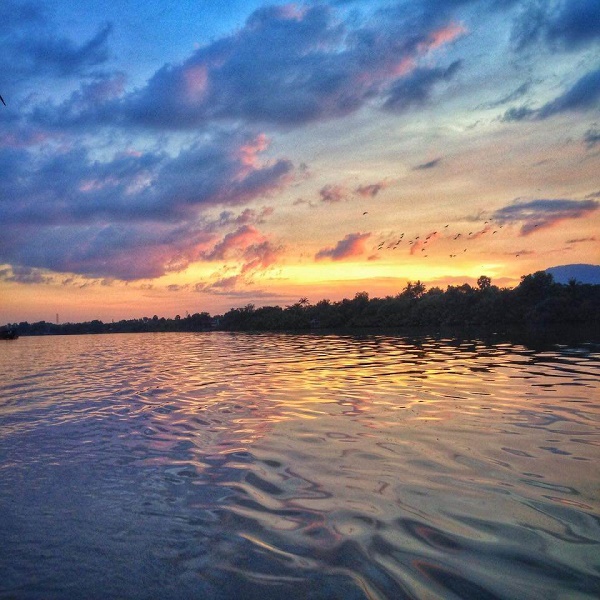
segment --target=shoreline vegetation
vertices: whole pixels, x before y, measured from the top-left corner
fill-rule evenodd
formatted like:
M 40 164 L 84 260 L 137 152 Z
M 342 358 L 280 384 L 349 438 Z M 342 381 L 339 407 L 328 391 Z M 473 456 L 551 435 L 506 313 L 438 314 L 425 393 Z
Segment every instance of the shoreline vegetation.
M 481 276 L 477 281 L 477 288 L 467 284 L 447 287 L 445 291 L 437 287 L 427 289 L 420 281 L 408 283 L 400 293 L 382 298 L 369 298 L 368 292 L 359 292 L 352 298 L 334 302 L 324 299 L 312 305 L 306 297 L 284 308 L 277 306 L 265 306 L 257 308 L 252 304 L 230 310 L 222 315 L 211 316 L 208 311 L 170 318 L 154 316 L 106 323 L 96 319 L 88 322 L 55 324 L 46 321 L 9 323 L 0 328 L 3 332 L 14 332 L 17 336 L 160 332 L 235 331 L 276 331 L 396 329 L 460 329 L 513 331 L 526 328 L 553 327 L 585 329 L 598 334 L 600 315 L 600 284 L 583 284 L 571 279 L 568 284 L 555 283 L 552 274 L 541 271 L 522 277 L 519 285 L 514 288 L 497 288 L 488 276 Z

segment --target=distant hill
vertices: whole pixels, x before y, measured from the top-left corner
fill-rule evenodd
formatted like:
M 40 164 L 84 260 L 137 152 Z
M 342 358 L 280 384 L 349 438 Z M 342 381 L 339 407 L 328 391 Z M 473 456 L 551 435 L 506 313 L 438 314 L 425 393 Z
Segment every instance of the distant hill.
M 566 265 L 551 267 L 544 271 L 552 275 L 556 283 L 567 284 L 570 279 L 575 279 L 578 283 L 595 284 L 600 284 L 600 265 L 582 264 L 572 264 Z

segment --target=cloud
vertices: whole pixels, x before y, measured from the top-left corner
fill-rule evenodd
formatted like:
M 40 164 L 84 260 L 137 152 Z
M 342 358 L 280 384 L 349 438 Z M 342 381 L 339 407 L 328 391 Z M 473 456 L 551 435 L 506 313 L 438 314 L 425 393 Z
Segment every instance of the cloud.
M 42 284 L 51 282 L 52 278 L 40 270 L 32 268 L 15 266 L 8 268 L 0 269 L 0 281 L 13 282 L 24 284 Z
M 282 246 L 275 246 L 269 240 L 265 240 L 260 243 L 256 243 L 246 247 L 243 253 L 243 257 L 246 261 L 241 268 L 241 274 L 253 273 L 259 270 L 264 270 L 273 265 L 276 264 L 283 250 Z
M 335 261 L 353 257 L 364 254 L 366 241 L 371 235 L 370 233 L 352 233 L 347 235 L 337 243 L 335 247 L 321 249 L 315 256 L 315 260 L 319 260 L 329 258 Z
M 445 69 L 418 67 L 419 61 L 425 57 L 431 62 L 431 53 L 464 34 L 464 28 L 450 20 L 398 19 L 382 12 L 358 26 L 351 18 L 344 22 L 333 9 L 324 5 L 288 6 L 261 7 L 251 15 L 241 29 L 200 48 L 180 64 L 166 64 L 157 70 L 145 86 L 124 94 L 117 94 L 95 104 L 81 102 L 86 92 L 80 91 L 58 105 L 45 104 L 32 113 L 36 123 L 50 127 L 123 126 L 131 125 L 158 130 L 183 130 L 198 129 L 215 122 L 241 122 L 289 128 L 312 122 L 340 117 L 356 111 L 376 97 L 385 98 L 385 107 L 397 111 L 426 102 L 436 82 L 450 79 L 458 67 L 458 61 Z
M 483 105 L 483 108 L 492 109 L 514 101 L 522 97 L 530 90 L 531 86 L 531 82 L 525 82 L 517 88 L 508 94 L 497 100 L 493 102 Z
M 189 288 L 189 284 L 181 284 L 183 285 L 177 284 L 171 284 L 166 287 L 167 291 L 172 292 L 177 292 L 185 290 Z
M 531 255 L 535 255 L 536 253 L 535 251 L 531 250 L 524 249 L 520 249 L 515 251 L 505 252 L 502 254 L 509 256 L 515 256 L 517 257 Z
M 254 300 L 258 299 L 275 298 L 279 298 L 278 294 L 268 292 L 256 289 L 247 290 L 243 289 L 238 289 L 238 285 L 252 285 L 252 281 L 240 274 L 228 276 L 221 276 L 217 276 L 208 281 L 197 282 L 192 288 L 195 292 L 221 296 L 227 296 L 233 298 L 249 298 Z
M 533 118 L 536 114 L 536 110 L 523 106 L 519 107 L 513 107 L 507 110 L 503 115 L 502 120 L 506 122 L 517 121 Z
M 0 56 L 0 84 L 3 89 L 18 87 L 20 82 L 27 81 L 30 87 L 33 79 L 48 76 L 63 78 L 88 74 L 109 59 L 108 39 L 112 31 L 112 24 L 104 24 L 93 37 L 79 44 L 68 38 L 57 35 L 52 17 L 44 3 L 34 1 L 26 2 L 19 2 L 12 0 L 3 0 L 0 4 L 0 39 L 2 39 L 2 52 Z
M 233 232 L 229 233 L 219 242 L 215 245 L 211 251 L 204 254 L 204 260 L 224 260 L 233 254 L 236 255 L 242 250 L 256 244 L 260 244 L 266 240 L 265 236 L 254 227 L 250 225 L 243 225 Z
M 568 90 L 560 96 L 540 108 L 537 112 L 537 118 L 543 119 L 565 111 L 583 110 L 590 109 L 598 106 L 600 99 L 600 68 L 588 73 L 582 77 Z
M 493 220 L 502 224 L 512 224 L 521 223 L 521 235 L 526 236 L 537 230 L 551 227 L 567 219 L 575 219 L 584 217 L 592 213 L 600 207 L 600 202 L 592 200 L 546 199 L 539 199 L 526 202 L 517 202 L 496 211 L 493 215 Z
M 591 149 L 600 143 L 600 130 L 595 126 L 587 130 L 584 135 L 584 142 L 587 147 Z
M 389 181 L 381 181 L 376 183 L 371 184 L 359 185 L 354 191 L 354 193 L 362 197 L 375 197 L 383 189 L 389 186 Z
M 533 109 L 524 106 L 511 108 L 504 114 L 503 121 L 518 121 L 526 119 L 535 119 L 542 120 L 556 115 L 565 112 L 590 110 L 598 107 L 600 100 L 600 68 L 589 72 L 583 76 L 561 95 L 537 109 Z
M 41 144 L 50 140 L 51 136 L 45 131 L 28 126 L 25 126 L 18 129 L 6 130 L 0 133 L 0 149 L 5 148 L 13 148 L 11 149 L 25 148 Z
M 447 12 L 462 6 L 475 5 L 481 10 L 492 11 L 503 10 L 510 7 L 521 0 L 422 0 L 422 4 L 425 11 L 429 14 L 443 12 Z
M 227 234 L 212 249 L 202 253 L 202 259 L 209 261 L 235 259 L 240 262 L 239 275 L 248 276 L 260 270 L 264 270 L 277 262 L 283 250 L 282 246 L 276 246 L 263 234 L 252 225 L 243 225 L 234 231 Z
M 166 273 L 180 271 L 186 268 L 190 263 L 200 259 L 203 251 L 212 242 L 212 235 L 187 224 L 176 225 L 165 223 L 144 223 L 140 224 L 101 224 L 40 227 L 36 226 L 12 227 L 10 233 L 0 239 L 0 254 L 5 262 L 16 265 L 49 269 L 56 272 L 81 274 L 90 277 L 110 277 L 125 280 L 132 280 L 158 277 Z
M 45 150 L 5 147 L 0 164 L 0 196 L 6 200 L 0 204 L 0 220 L 7 230 L 0 240 L 0 262 L 92 276 L 115 277 L 127 280 L 157 276 L 182 269 L 201 257 L 205 247 L 213 238 L 215 229 L 233 224 L 259 223 L 271 214 L 272 208 L 246 209 L 237 216 L 225 211 L 215 223 L 201 218 L 204 209 L 222 205 L 236 205 L 267 196 L 285 186 L 291 177 L 292 165 L 288 160 L 263 161 L 260 156 L 267 146 L 263 136 L 251 137 L 234 134 L 216 134 L 181 150 L 175 157 L 163 151 L 136 151 L 118 152 L 102 161 L 94 159 L 88 149 L 79 146 L 62 148 L 51 145 Z
M 385 109 L 395 112 L 403 112 L 412 107 L 424 105 L 429 101 L 433 93 L 434 88 L 441 82 L 447 82 L 452 79 L 460 67 L 462 61 L 456 61 L 446 68 L 436 68 L 422 67 L 416 69 L 404 77 L 399 78 L 391 88 L 383 105 Z
M 359 185 L 351 192 L 343 185 L 339 184 L 328 184 L 322 187 L 319 192 L 320 198 L 322 202 L 333 204 L 347 200 L 351 193 L 354 195 L 365 198 L 374 198 L 382 190 L 390 185 L 389 181 L 384 180 L 370 184 Z M 296 201 L 295 204 L 303 203 L 306 201 Z
M 6 75 L 24 82 L 51 76 L 66 80 L 58 101 L 44 100 L 34 91 L 15 109 L 4 111 L 0 146 L 0 219 L 7 233 L 0 238 L 0 262 L 24 268 L 50 269 L 87 277 L 114 277 L 128 281 L 182 270 L 192 262 L 233 251 L 233 239 L 218 241 L 217 232 L 225 228 L 257 227 L 273 210 L 247 208 L 237 215 L 229 208 L 269 197 L 290 183 L 294 168 L 287 158 L 266 159 L 269 143 L 261 124 L 286 130 L 304 124 L 343 116 L 398 95 L 405 77 L 404 102 L 425 102 L 434 79 L 448 78 L 453 69 L 434 69 L 435 52 L 464 34 L 464 28 L 445 12 L 432 20 L 413 15 L 401 20 L 388 11 L 365 7 L 365 19 L 354 19 L 350 14 L 325 5 L 261 7 L 237 31 L 201 46 L 180 63 L 164 64 L 143 85 L 129 90 L 125 73 L 111 71 L 108 62 L 112 25 L 104 24 L 80 43 L 57 33 L 57 25 L 46 3 L 5 1 L 0 6 L 0 33 L 4 49 L 0 60 L 0 81 L 12 86 Z M 279 250 L 263 237 L 237 249 L 244 270 L 265 268 L 275 260 Z M 374 198 L 386 184 L 380 181 L 342 193 Z M 341 201 L 342 187 L 326 185 L 321 192 L 322 202 Z M 223 209 L 219 218 L 211 221 L 203 216 L 216 206 Z M 182 138 L 187 143 L 180 151 L 173 150 Z
M 263 207 L 259 210 L 249 208 L 245 208 L 239 215 L 235 215 L 232 211 L 222 211 L 216 221 L 211 224 L 207 224 L 206 228 L 213 227 L 225 227 L 233 224 L 236 225 L 245 225 L 252 224 L 256 225 L 265 223 L 267 218 L 273 214 L 275 210 L 274 207 Z
M 213 293 L 217 290 L 232 290 L 244 279 L 239 275 L 235 275 L 233 276 L 225 277 L 214 281 L 210 283 L 199 283 L 195 285 L 195 290 L 199 292 L 205 292 Z
M 594 235 L 590 237 L 580 238 L 570 239 L 566 241 L 566 243 L 571 244 L 593 242 L 597 241 L 597 239 Z
M 264 147 L 238 135 L 217 134 L 202 142 L 196 142 L 173 157 L 163 151 L 119 152 L 105 161 L 94 160 L 86 147 L 76 147 L 63 150 L 51 147 L 44 154 L 16 149 L 4 151 L 0 171 L 0 191 L 4 198 L 11 198 L 0 206 L 0 222 L 22 224 L 37 223 L 52 224 L 83 223 L 95 220 L 124 221 L 174 220 L 193 217 L 203 208 L 216 205 L 235 205 L 268 195 L 286 185 L 292 173 L 292 163 L 285 159 L 263 162 L 258 158 Z
M 442 160 L 442 156 L 437 158 L 432 160 L 418 165 L 414 167 L 413 166 L 413 170 L 426 170 L 438 167 Z
M 472 240 L 477 239 L 488 233 L 492 230 L 492 227 L 488 224 L 486 224 L 482 229 L 472 233 L 472 234 L 468 236 L 467 240 Z
M 409 242 L 410 249 L 409 251 L 410 255 L 414 255 L 418 252 L 424 252 L 432 247 L 437 239 L 451 237 L 441 233 L 437 231 L 433 231 L 425 235 L 418 237 L 420 238 Z
M 580 49 L 600 40 L 600 4 L 595 0 L 578 0 L 574 3 L 567 0 L 535 0 L 525 4 L 514 24 L 511 38 L 514 46 L 518 50 L 522 50 L 540 42 L 544 43 L 551 49 L 555 51 L 570 51 Z
M 322 202 L 329 203 L 337 203 L 342 201 L 346 199 L 348 192 L 344 187 L 340 185 L 328 184 L 323 187 L 319 192 L 320 197 Z

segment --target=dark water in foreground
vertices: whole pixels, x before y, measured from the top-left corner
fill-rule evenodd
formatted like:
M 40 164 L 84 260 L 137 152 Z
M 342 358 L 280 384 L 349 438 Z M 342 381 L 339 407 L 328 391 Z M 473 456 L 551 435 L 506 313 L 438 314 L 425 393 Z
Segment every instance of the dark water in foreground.
M 292 599 L 296 598 L 571 599 L 596 598 L 600 593 L 600 347 L 586 345 L 535 350 L 519 345 L 374 335 L 256 335 L 209 333 L 24 338 L 0 344 L 0 598 L 170 598 Z

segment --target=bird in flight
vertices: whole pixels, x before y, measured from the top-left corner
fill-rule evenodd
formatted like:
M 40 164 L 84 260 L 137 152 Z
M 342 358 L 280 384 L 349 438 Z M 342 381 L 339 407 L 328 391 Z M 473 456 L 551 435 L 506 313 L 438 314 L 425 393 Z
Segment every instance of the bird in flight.
M 5 107 L 6 105 L 6 104 L 2 96 L 0 94 L 0 100 Z

